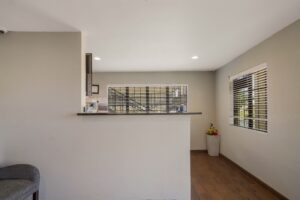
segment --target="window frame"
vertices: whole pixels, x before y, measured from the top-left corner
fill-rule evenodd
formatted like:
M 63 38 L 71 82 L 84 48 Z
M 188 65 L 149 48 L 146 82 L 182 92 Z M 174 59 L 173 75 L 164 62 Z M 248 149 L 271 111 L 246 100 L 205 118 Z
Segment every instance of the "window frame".
M 268 79 L 269 75 L 268 74 L 268 65 L 265 63 L 259 65 L 243 71 L 239 73 L 229 76 L 229 81 L 230 111 L 229 124 L 235 127 L 244 128 L 249 130 L 256 131 L 263 134 L 268 134 L 270 121 L 269 120 L 269 116 L 270 112 L 269 111 L 269 103 L 268 98 L 269 100 L 268 93 L 269 88 Z M 266 87 L 265 91 L 266 95 L 266 110 L 265 108 L 266 113 L 266 117 L 265 119 L 261 118 L 249 117 L 247 118 L 253 120 L 250 126 L 240 126 L 235 124 L 233 120 L 237 119 L 234 112 L 235 103 L 234 98 L 234 92 L 233 81 L 237 79 L 242 78 L 240 79 L 246 78 L 247 75 L 251 75 L 262 70 L 266 70 L 266 79 L 265 77 L 266 83 Z M 266 121 L 266 130 L 254 128 L 254 120 L 261 121 Z M 252 105 L 253 98 L 250 100 Z M 252 113 L 253 111 L 253 106 L 252 108 Z M 253 91 L 252 89 L 251 92 Z
M 187 84 L 108 84 L 106 87 L 106 92 L 107 102 L 109 105 L 109 88 L 112 87 L 179 87 L 183 86 L 187 88 L 186 95 L 186 110 L 188 110 L 189 98 L 189 85 Z M 146 111 L 145 113 L 147 113 Z M 172 113 L 171 111 L 170 113 Z

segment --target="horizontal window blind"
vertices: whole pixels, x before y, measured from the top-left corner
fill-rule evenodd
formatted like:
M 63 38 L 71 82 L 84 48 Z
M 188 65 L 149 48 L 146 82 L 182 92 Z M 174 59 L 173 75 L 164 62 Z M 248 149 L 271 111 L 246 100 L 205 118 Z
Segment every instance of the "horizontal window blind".
M 250 73 L 247 73 L 240 76 L 236 76 L 232 81 L 233 99 L 233 124 L 236 126 L 252 129 L 260 131 L 267 132 L 268 128 L 267 91 L 267 67 L 260 67 L 260 68 Z

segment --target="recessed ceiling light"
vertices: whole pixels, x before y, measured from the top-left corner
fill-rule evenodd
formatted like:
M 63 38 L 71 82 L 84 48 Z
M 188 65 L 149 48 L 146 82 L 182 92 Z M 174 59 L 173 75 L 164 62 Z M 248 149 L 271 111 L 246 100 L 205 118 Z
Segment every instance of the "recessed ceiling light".
M 99 57 L 93 57 L 95 58 L 93 59 L 98 61 L 102 59 Z
M 195 59 L 193 60 L 200 58 L 197 56 L 193 56 L 190 58 Z

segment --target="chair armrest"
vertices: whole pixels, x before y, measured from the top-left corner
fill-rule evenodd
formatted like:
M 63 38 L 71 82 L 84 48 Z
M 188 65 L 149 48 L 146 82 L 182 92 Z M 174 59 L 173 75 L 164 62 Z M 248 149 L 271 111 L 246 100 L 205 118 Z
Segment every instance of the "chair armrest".
M 1 168 L 0 169 L 0 179 L 24 179 L 32 181 L 39 184 L 40 178 L 39 170 L 35 167 L 31 165 L 21 164 L 17 164 L 19 165 L 14 165 Z

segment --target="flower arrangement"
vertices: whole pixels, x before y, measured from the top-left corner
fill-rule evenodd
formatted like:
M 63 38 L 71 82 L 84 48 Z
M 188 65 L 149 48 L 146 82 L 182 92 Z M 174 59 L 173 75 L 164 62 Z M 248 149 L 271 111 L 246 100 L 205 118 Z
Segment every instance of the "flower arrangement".
M 207 135 L 218 135 L 218 130 L 214 127 L 212 123 L 211 123 L 210 127 L 207 132 Z

